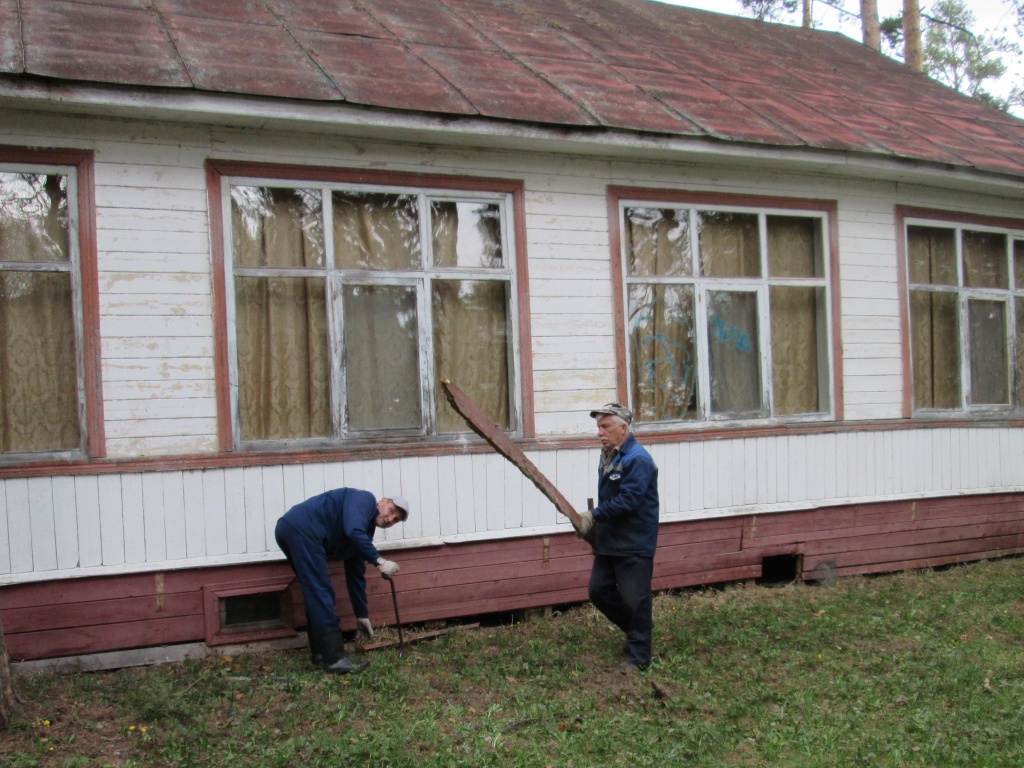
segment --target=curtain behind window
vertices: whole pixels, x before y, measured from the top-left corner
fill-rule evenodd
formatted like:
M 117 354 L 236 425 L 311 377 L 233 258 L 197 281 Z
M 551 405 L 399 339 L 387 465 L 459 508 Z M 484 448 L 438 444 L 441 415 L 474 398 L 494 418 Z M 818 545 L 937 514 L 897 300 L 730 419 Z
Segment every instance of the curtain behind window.
M 73 298 L 70 270 L 63 268 L 58 271 L 25 271 L 14 269 L 0 271 L 0 452 L 27 452 L 76 449 L 80 446 Z M 66 177 L 56 175 L 0 173 L 0 261 L 40 264 L 67 265 L 70 260 L 67 210 Z
M 235 277 L 236 331 L 238 367 L 238 402 L 242 440 L 292 439 L 329 436 L 332 432 L 327 335 L 326 285 L 323 277 L 307 278 L 292 276 L 248 275 Z M 239 266 L 248 267 L 298 269 L 323 266 L 324 254 L 320 194 L 311 190 L 232 187 L 233 250 Z

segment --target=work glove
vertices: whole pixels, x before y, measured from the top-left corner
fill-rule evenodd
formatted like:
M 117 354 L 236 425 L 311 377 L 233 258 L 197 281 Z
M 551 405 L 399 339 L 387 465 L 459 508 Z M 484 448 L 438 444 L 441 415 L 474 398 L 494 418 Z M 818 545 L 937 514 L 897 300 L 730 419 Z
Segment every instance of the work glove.
M 592 512 L 588 510 L 580 513 L 580 525 L 576 528 L 577 532 L 578 538 L 585 539 L 590 533 L 594 526 L 594 520 Z
M 357 618 L 357 629 L 360 635 L 368 640 L 374 638 L 374 632 L 369 618 Z
M 377 561 L 376 566 L 381 573 L 383 577 L 388 578 L 398 573 L 400 569 L 398 564 L 396 562 L 388 560 L 382 557 Z

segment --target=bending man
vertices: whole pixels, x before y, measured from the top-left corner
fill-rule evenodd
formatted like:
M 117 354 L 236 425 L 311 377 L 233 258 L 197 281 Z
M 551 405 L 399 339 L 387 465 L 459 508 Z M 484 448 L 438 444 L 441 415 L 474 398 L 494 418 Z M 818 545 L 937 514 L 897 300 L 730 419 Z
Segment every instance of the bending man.
M 657 543 L 659 520 L 658 469 L 649 453 L 630 435 L 631 411 L 616 403 L 610 403 L 589 413 L 596 421 L 602 449 L 598 472 L 598 506 L 581 514 L 580 536 L 586 536 L 596 524 L 596 547 L 589 587 L 589 597 L 596 607 L 626 634 L 625 659 L 619 666 L 624 672 L 647 668 L 652 659 L 652 587 L 653 561 Z
M 346 655 L 336 607 L 336 598 L 328 567 L 329 560 L 344 560 L 346 586 L 359 631 L 371 638 L 373 634 L 366 595 L 365 563 L 373 563 L 386 579 L 399 571 L 398 564 L 382 557 L 372 541 L 375 528 L 385 529 L 408 518 L 409 504 L 403 497 L 377 499 L 367 491 L 341 487 L 313 497 L 292 507 L 276 524 L 275 537 L 299 581 L 305 602 L 308 636 L 313 663 L 331 674 L 344 674 L 364 669 L 369 662 L 354 662 Z

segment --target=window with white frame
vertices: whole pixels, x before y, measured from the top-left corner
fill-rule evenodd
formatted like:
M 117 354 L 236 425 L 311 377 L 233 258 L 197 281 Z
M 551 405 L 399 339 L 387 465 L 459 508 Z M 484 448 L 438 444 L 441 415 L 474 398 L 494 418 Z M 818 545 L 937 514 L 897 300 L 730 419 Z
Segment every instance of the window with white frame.
M 81 355 L 82 329 L 75 168 L 21 166 L 0 164 L 0 455 L 70 455 L 83 450 L 86 435 Z
M 818 418 L 830 412 L 829 277 L 825 213 L 813 211 L 779 210 L 620 201 L 630 398 L 638 422 L 666 424 L 720 420 Z
M 226 205 L 230 207 L 229 269 L 233 400 L 236 438 L 245 444 L 273 441 L 329 443 L 348 438 L 451 434 L 469 431 L 464 422 L 449 406 L 437 381 L 444 377 L 457 382 L 497 424 L 510 431 L 518 428 L 516 412 L 514 295 L 508 194 L 324 184 L 290 185 L 237 179 L 229 182 Z
M 917 412 L 940 411 L 1003 411 L 1024 405 L 1024 355 L 1020 341 L 1024 332 L 1024 232 L 978 226 L 907 220 L 907 242 L 912 392 L 913 409 Z

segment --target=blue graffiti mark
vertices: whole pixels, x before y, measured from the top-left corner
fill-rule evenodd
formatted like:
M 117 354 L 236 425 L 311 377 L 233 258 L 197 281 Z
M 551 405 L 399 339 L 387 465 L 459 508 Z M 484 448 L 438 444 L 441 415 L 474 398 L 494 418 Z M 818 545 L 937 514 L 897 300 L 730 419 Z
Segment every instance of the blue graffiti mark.
M 733 342 L 733 344 L 738 351 L 752 353 L 753 349 L 748 334 L 740 328 L 726 322 L 721 318 L 716 315 L 711 321 L 712 332 L 716 340 L 720 342 Z
M 658 302 L 656 300 L 641 309 L 634 327 L 634 337 L 639 347 L 647 347 L 652 358 L 643 363 L 642 379 L 650 392 L 660 391 L 668 394 L 663 412 L 655 413 L 655 418 L 662 419 L 678 418 L 678 413 L 672 410 L 673 405 L 687 409 L 694 407 L 695 389 L 695 370 L 691 348 L 675 340 L 665 333 L 655 333 L 645 337 L 640 336 L 639 329 L 655 321 L 653 310 Z M 652 398 L 650 405 L 654 405 L 657 398 Z

